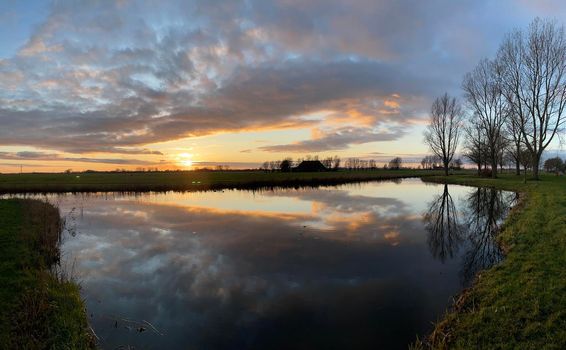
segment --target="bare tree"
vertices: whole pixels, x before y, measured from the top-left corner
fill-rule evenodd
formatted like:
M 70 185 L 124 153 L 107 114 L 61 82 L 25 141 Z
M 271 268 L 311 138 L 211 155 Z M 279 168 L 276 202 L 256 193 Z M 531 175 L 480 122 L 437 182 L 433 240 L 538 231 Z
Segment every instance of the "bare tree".
M 455 170 L 460 170 L 462 168 L 463 162 L 460 158 L 456 158 L 451 162 L 450 167 Z
M 368 164 L 370 169 L 375 169 L 377 168 L 377 164 L 375 160 L 371 159 L 370 161 L 369 159 L 369 164 Z
M 435 169 L 441 161 L 439 157 L 435 155 L 426 155 L 421 161 L 421 165 L 423 169 Z
M 352 157 L 347 159 L 345 164 L 346 166 L 346 168 L 356 170 L 361 169 L 364 165 L 362 161 L 358 158 L 357 158 Z
M 341 161 L 341 160 L 338 156 L 334 156 L 333 161 L 332 169 L 337 170 L 339 168 Z
M 486 163 L 486 154 L 484 136 L 481 125 L 473 118 L 464 128 L 465 135 L 464 152 L 464 156 L 476 165 L 478 171 L 478 175 L 480 175 L 482 166 Z
M 431 108 L 430 123 L 424 133 L 425 140 L 434 154 L 441 158 L 444 169 L 445 175 L 448 175 L 449 165 L 453 158 L 457 148 L 459 140 L 462 116 L 461 108 L 456 99 L 445 93 L 445 94 L 434 101 Z
M 392 169 L 397 170 L 401 168 L 402 160 L 400 157 L 396 157 L 390 160 L 388 165 L 389 169 Z
M 269 165 L 270 165 L 270 170 L 273 172 L 278 169 L 279 169 L 280 161 L 271 161 Z
M 509 110 L 506 99 L 502 92 L 502 83 L 503 71 L 498 61 L 491 61 L 483 58 L 472 72 L 466 74 L 462 85 L 468 105 L 472 112 L 472 117 L 476 122 L 476 131 L 483 133 L 487 152 L 491 167 L 491 174 L 494 179 L 497 175 L 497 168 L 503 148 L 504 142 L 504 127 L 508 114 Z
M 532 156 L 532 165 L 534 178 L 538 179 L 540 160 L 543 152 L 562 128 L 565 120 L 566 94 L 566 39 L 563 26 L 559 26 L 554 22 L 537 18 L 531 24 L 526 34 L 518 30 L 507 36 L 500 48 L 498 55 L 498 59 L 504 67 L 504 81 L 505 95 L 512 106 L 515 118 L 520 128 L 524 144 Z
M 564 163 L 562 159 L 558 157 L 553 157 L 555 158 L 550 158 L 545 161 L 543 167 L 545 171 L 558 173 L 564 169 Z
M 534 158 L 531 152 L 525 147 L 521 147 L 519 154 L 519 158 L 522 166 L 523 166 L 524 178 L 524 183 L 528 182 L 527 181 L 527 170 L 533 166 L 533 160 Z
M 500 172 L 503 172 L 504 167 L 506 164 L 506 158 L 505 156 L 507 151 L 511 145 L 509 138 L 505 134 L 505 130 L 503 130 L 503 137 L 501 137 L 499 141 L 497 157 L 497 164 L 498 164 L 500 168 Z
M 279 164 L 279 168 L 281 171 L 282 172 L 292 172 L 293 162 L 292 158 L 288 158 L 290 157 L 286 158 Z
M 518 118 L 514 117 L 515 115 L 511 110 L 510 118 L 508 118 L 506 125 L 506 134 L 511 147 L 507 147 L 508 155 L 513 162 L 515 166 L 515 171 L 516 175 L 520 175 L 521 159 L 521 149 L 523 140 L 520 123 Z

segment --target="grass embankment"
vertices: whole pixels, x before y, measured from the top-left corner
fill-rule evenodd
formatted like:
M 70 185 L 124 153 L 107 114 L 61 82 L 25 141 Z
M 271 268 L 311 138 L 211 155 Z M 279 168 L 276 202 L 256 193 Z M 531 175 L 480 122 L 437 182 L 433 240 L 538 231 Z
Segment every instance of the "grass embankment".
M 452 309 L 437 326 L 428 339 L 430 347 L 436 349 L 566 349 L 566 178 L 549 175 L 543 176 L 541 181 L 530 181 L 525 185 L 519 176 L 505 175 L 497 179 L 486 179 L 469 176 L 432 177 L 431 181 L 489 187 L 522 192 L 525 196 L 519 207 L 510 214 L 499 236 L 500 241 L 506 252 L 506 258 L 498 265 L 479 274 L 473 287 L 464 292 L 455 303 Z
M 61 222 L 58 210 L 49 204 L 38 201 L 10 199 L 0 201 L 0 349 L 92 349 L 92 342 L 90 337 L 83 303 L 80 297 L 78 286 L 71 282 L 65 281 L 51 273 L 49 267 L 59 259 L 59 249 Z
M 194 191 L 231 188 L 238 189 L 250 189 L 266 187 L 335 185 L 345 183 L 409 177 L 417 177 L 437 175 L 442 172 L 436 171 L 402 170 L 384 170 L 380 169 L 369 171 L 341 171 L 306 173 L 292 173 L 247 171 L 198 172 L 194 171 L 178 172 L 136 172 L 114 173 L 30 174 L 6 174 L 0 175 L 0 193 L 49 192 L 136 191 L 165 191 L 169 190 L 188 191 Z

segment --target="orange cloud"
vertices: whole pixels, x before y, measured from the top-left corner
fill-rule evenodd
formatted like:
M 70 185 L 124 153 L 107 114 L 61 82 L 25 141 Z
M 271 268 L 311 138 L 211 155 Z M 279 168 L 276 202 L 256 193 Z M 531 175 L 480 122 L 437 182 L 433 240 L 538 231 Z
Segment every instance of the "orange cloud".
M 399 243 L 400 233 L 397 231 L 393 231 L 393 230 L 388 232 L 383 235 L 384 239 L 393 246 L 397 246 L 400 242 Z
M 391 100 L 385 100 L 384 103 L 385 106 L 390 108 L 397 109 L 401 106 L 400 105 L 397 101 Z

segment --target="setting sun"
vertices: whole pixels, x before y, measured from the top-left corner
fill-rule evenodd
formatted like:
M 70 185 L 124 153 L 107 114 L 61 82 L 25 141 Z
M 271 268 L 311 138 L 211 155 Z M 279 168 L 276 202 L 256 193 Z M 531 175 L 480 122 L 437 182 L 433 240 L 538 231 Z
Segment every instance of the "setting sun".
M 178 155 L 177 162 L 180 165 L 184 167 L 192 167 L 193 165 L 193 161 L 192 159 L 193 155 L 189 153 L 182 153 Z

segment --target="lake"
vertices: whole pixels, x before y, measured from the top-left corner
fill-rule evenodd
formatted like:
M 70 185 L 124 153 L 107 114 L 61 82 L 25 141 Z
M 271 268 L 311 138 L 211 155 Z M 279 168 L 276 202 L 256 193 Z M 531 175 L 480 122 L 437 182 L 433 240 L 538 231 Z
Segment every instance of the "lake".
M 494 238 L 509 209 L 516 202 L 517 194 L 489 189 L 425 183 L 418 179 L 406 179 L 393 182 L 371 182 L 331 187 L 245 191 L 121 194 L 117 193 L 48 195 L 48 199 L 59 206 L 68 224 L 62 248 L 65 270 L 80 281 L 91 324 L 104 349 L 133 346 L 137 349 L 405 349 L 409 343 L 431 331 L 433 322 L 442 316 L 454 296 L 471 283 L 476 272 L 501 261 L 502 253 Z

